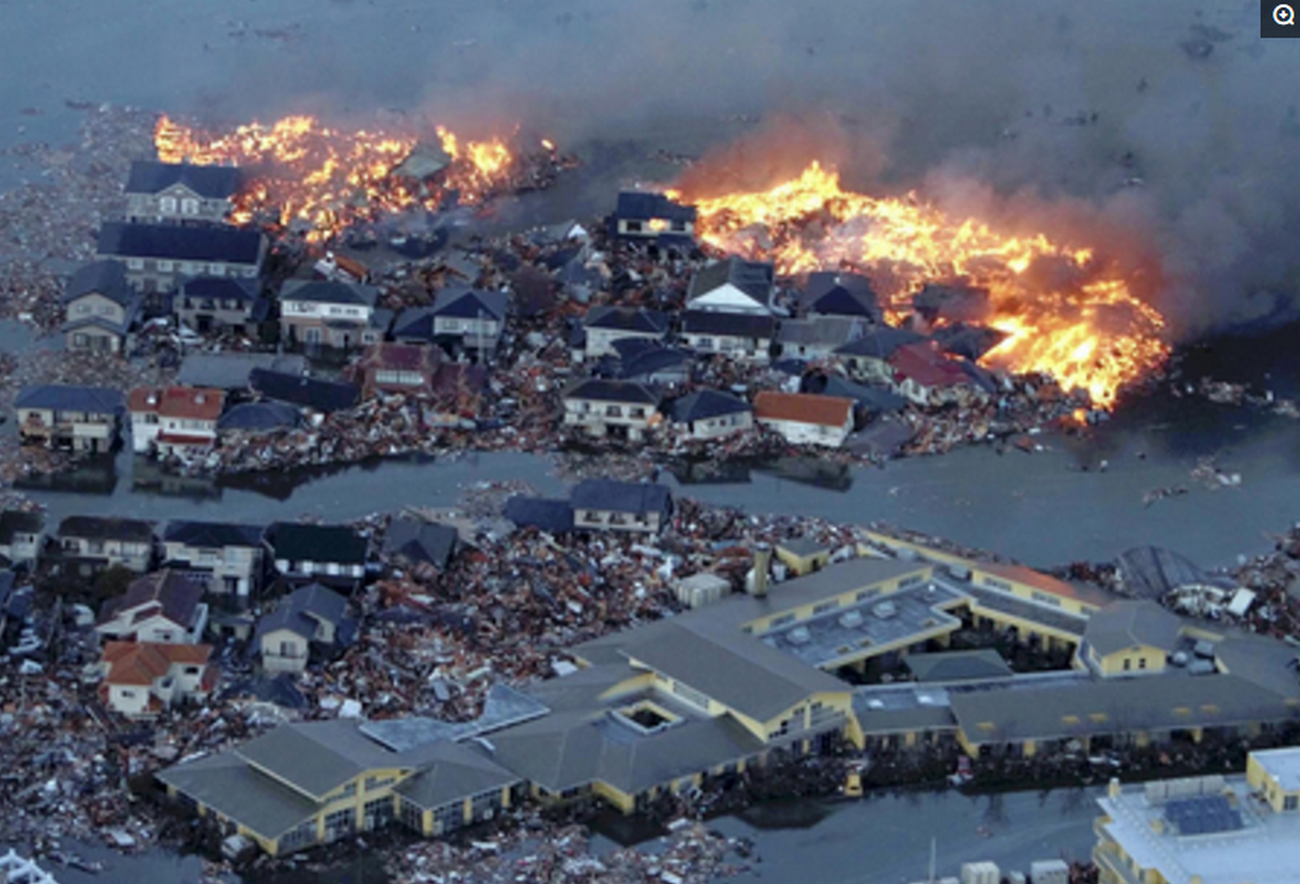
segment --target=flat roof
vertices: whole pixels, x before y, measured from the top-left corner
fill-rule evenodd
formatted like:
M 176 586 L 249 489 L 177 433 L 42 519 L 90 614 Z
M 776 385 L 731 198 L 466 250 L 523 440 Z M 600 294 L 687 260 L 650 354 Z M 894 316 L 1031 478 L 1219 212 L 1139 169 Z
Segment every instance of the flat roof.
M 1250 754 L 1277 784 L 1283 790 L 1288 792 L 1300 790 L 1300 748 L 1283 748 L 1272 750 L 1255 751 Z
M 1300 884 L 1300 813 L 1275 813 L 1252 796 L 1244 777 L 1237 776 L 1224 779 L 1224 788 L 1242 816 L 1243 828 L 1216 833 L 1187 836 L 1175 834 L 1170 826 L 1157 835 L 1152 824 L 1165 815 L 1165 803 L 1150 803 L 1142 786 L 1124 787 L 1117 798 L 1103 797 L 1097 800 L 1110 821 L 1098 824 L 1143 869 L 1155 869 L 1171 884 L 1190 884 L 1196 875 L 1203 884 L 1239 884 L 1244 881 L 1268 882 L 1272 884 Z

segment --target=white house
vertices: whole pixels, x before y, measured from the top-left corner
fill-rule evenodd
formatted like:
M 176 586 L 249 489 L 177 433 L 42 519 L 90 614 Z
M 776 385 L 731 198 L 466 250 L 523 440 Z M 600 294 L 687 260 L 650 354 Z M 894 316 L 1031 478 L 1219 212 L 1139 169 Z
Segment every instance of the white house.
M 586 336 L 585 357 L 597 357 L 615 353 L 614 342 L 630 338 L 654 341 L 663 341 L 668 331 L 668 317 L 660 311 L 638 308 L 603 305 L 590 308 L 584 322 Z
M 204 699 L 216 685 L 217 672 L 209 663 L 212 648 L 207 645 L 150 643 L 113 641 L 106 644 L 101 655 L 100 667 L 105 677 L 98 688 L 100 700 L 110 709 L 128 718 L 151 718 L 187 699 Z
M 697 353 L 718 355 L 731 359 L 762 363 L 770 360 L 772 344 L 777 324 L 773 317 L 766 315 L 688 310 L 682 315 L 682 340 L 685 347 Z
M 100 636 L 111 639 L 152 643 L 197 644 L 202 637 L 208 621 L 208 606 L 201 602 L 203 588 L 170 568 L 141 577 L 130 584 L 125 594 L 104 603 L 95 630 Z
M 663 420 L 657 409 L 661 398 L 658 393 L 646 385 L 628 381 L 613 381 L 592 378 L 578 381 L 563 392 L 563 422 L 565 426 L 582 428 L 587 434 L 597 437 L 613 436 L 638 441 Z
M 281 522 L 272 525 L 267 532 L 267 540 L 270 546 L 276 571 L 291 581 L 319 581 L 342 585 L 353 586 L 364 577 L 368 551 L 368 540 L 347 526 Z
M 688 289 L 686 306 L 687 310 L 763 315 L 771 316 L 778 312 L 773 303 L 775 292 L 775 277 L 774 264 L 746 261 L 735 256 L 706 266 L 695 274 Z
M 280 294 L 281 334 L 285 341 L 310 346 L 328 346 L 344 350 L 379 342 L 383 337 L 383 330 L 374 327 L 378 290 L 372 286 L 336 281 L 293 279 L 285 282 Z
M 466 350 L 494 350 L 504 329 L 509 306 L 509 297 L 505 292 L 470 289 L 443 289 L 436 294 L 432 312 L 434 338 L 452 339 Z
M 163 455 L 203 451 L 214 446 L 217 438 L 216 427 L 224 407 L 225 395 L 223 390 L 174 386 L 163 388 L 134 388 L 128 396 L 128 410 L 130 414 L 133 450 L 138 453 L 147 453 L 154 450 Z
M 731 393 L 710 389 L 703 389 L 673 401 L 669 410 L 671 420 L 678 431 L 688 437 L 696 439 L 713 439 L 750 429 L 753 425 L 753 411 L 749 403 Z
M 164 558 L 167 565 L 183 570 L 190 579 L 204 587 L 207 592 L 246 598 L 261 586 L 264 568 L 263 527 L 240 524 L 173 520 L 169 522 L 163 534 Z
M 0 555 L 14 565 L 34 563 L 40 553 L 44 532 L 44 518 L 40 513 L 17 510 L 7 510 L 0 513 Z
M 233 166 L 162 163 L 154 161 L 133 161 L 125 189 L 128 219 L 135 222 L 150 223 L 221 224 L 233 208 L 233 201 L 240 185 L 240 170 Z
M 849 398 L 763 390 L 754 399 L 754 418 L 759 424 L 776 432 L 793 444 L 809 444 L 830 447 L 841 447 L 853 429 L 853 400 Z

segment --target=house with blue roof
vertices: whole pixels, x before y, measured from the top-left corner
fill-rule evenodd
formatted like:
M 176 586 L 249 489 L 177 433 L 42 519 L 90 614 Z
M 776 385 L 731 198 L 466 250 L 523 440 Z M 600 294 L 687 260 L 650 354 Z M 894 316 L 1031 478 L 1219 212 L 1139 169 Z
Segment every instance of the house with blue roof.
M 241 174 L 238 168 L 231 166 L 133 161 L 125 188 L 127 217 L 131 222 L 154 224 L 219 224 L 224 222 L 231 211 L 241 183 Z
M 442 289 L 436 295 L 431 312 L 434 340 L 454 354 L 461 351 L 491 352 L 495 350 L 503 332 L 509 309 L 509 296 L 506 292 L 472 289 Z
M 611 233 L 617 237 L 629 240 L 655 242 L 671 245 L 690 245 L 694 239 L 694 226 L 697 215 L 695 207 L 676 203 L 663 193 L 625 191 L 618 195 L 615 212 L 611 219 Z
M 137 224 L 118 222 L 107 222 L 101 226 L 96 251 L 98 259 L 118 259 L 126 265 L 128 283 L 143 293 L 174 292 L 184 278 L 205 275 L 252 279 L 259 277 L 268 248 L 268 241 L 260 231 L 225 227 L 189 227 L 166 224 Z
M 19 431 L 23 444 L 38 444 L 51 449 L 90 453 L 107 453 L 116 445 L 120 417 L 124 409 L 124 397 L 120 391 L 107 388 L 65 385 L 43 385 L 22 389 L 15 401 Z
M 128 284 L 125 264 L 115 260 L 103 260 L 82 266 L 71 277 L 60 299 L 64 309 L 65 321 L 61 329 L 65 338 L 65 347 L 70 351 L 88 351 L 121 354 L 129 351 L 131 336 L 140 314 L 141 296 Z

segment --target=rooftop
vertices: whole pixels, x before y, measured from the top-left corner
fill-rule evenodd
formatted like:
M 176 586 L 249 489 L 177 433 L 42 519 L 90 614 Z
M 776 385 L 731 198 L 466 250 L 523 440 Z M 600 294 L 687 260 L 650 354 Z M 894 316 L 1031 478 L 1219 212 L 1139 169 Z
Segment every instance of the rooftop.
M 1179 834 L 1168 818 L 1172 801 L 1148 795 L 1149 789 L 1142 786 L 1123 787 L 1118 796 L 1108 795 L 1097 800 L 1109 820 L 1098 825 L 1128 853 L 1140 868 L 1157 870 L 1169 884 L 1190 884 L 1197 879 L 1203 884 L 1236 884 L 1246 881 L 1293 884 L 1300 881 L 1300 813 L 1274 813 L 1252 797 L 1244 777 L 1213 778 L 1218 788 L 1210 799 L 1221 795 L 1241 816 L 1241 828 L 1229 827 L 1194 835 Z
M 1292 747 L 1279 749 L 1253 751 L 1251 755 L 1284 792 L 1300 791 L 1300 749 Z
M 120 391 L 108 388 L 66 385 L 45 385 L 24 388 L 17 397 L 14 404 L 15 409 L 32 409 L 109 414 L 117 414 L 123 408 L 123 398 Z
M 61 298 L 65 302 L 71 301 L 91 293 L 102 295 L 120 304 L 125 305 L 135 298 L 135 293 L 127 283 L 125 265 L 119 261 L 110 259 L 93 262 L 82 266 L 71 277 Z
M 153 258 L 196 261 L 216 261 L 250 265 L 257 264 L 261 256 L 264 239 L 260 232 L 229 227 L 185 227 L 173 225 L 155 225 L 106 222 L 101 226 L 97 247 L 98 255 L 140 258 Z
M 128 398 L 128 410 L 134 413 L 155 413 L 164 417 L 210 421 L 216 421 L 221 414 L 224 406 L 225 394 L 223 390 L 174 386 L 163 388 L 139 387 L 130 391 Z
M 374 307 L 378 294 L 377 288 L 360 284 L 336 281 L 292 279 L 285 282 L 281 292 L 281 301 L 307 301 L 311 302 Z
M 212 199 L 222 199 L 232 197 L 238 189 L 240 181 L 240 171 L 233 166 L 162 163 L 155 161 L 136 160 L 132 162 L 125 192 L 151 194 L 160 192 L 176 184 L 186 187 L 201 197 Z
M 770 263 L 748 261 L 734 256 L 713 263 L 696 272 L 691 281 L 688 292 L 688 300 L 695 299 L 726 285 L 730 285 L 742 292 L 764 307 L 769 305 L 774 287 L 774 266 Z
M 632 191 L 619 192 L 617 199 L 616 213 L 619 218 L 642 219 L 656 219 L 694 221 L 696 217 L 695 207 L 680 205 L 661 193 Z
M 844 426 L 852 420 L 853 400 L 847 398 L 796 393 L 785 393 L 764 389 L 756 395 L 754 401 L 754 414 L 756 420 L 780 420 L 836 427 Z

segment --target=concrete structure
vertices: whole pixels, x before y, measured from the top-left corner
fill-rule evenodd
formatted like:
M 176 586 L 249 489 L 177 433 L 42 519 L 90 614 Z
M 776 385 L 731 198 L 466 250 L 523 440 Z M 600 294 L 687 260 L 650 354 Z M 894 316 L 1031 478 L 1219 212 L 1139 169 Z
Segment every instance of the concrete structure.
M 208 606 L 201 601 L 203 589 L 179 573 L 166 569 L 142 577 L 132 582 L 123 596 L 105 601 L 94 629 L 101 637 L 123 641 L 174 644 L 197 644 L 203 636 L 208 619 Z
M 201 335 L 224 329 L 231 329 L 246 333 L 254 332 L 257 321 L 253 311 L 259 300 L 259 285 L 256 279 L 201 276 L 183 280 L 172 305 L 177 319 L 187 327 Z
M 612 345 L 616 341 L 630 338 L 662 342 L 667 335 L 669 326 L 667 315 L 659 311 L 639 308 L 608 306 L 597 306 L 590 309 L 583 323 L 586 338 L 584 356 L 592 358 L 616 353 Z
M 150 523 L 139 520 L 85 516 L 70 516 L 61 521 L 56 536 L 58 556 L 62 562 L 84 576 L 89 576 L 113 565 L 120 565 L 141 574 L 149 570 L 153 559 L 155 537 Z
M 0 513 L 0 557 L 7 561 L 8 566 L 25 566 L 29 567 L 35 563 L 40 554 L 44 536 L 44 517 L 38 512 L 29 512 L 18 510 L 6 510 Z
M 603 479 L 588 479 L 580 482 L 571 490 L 570 500 L 574 516 L 574 527 L 578 529 L 646 533 L 657 533 L 665 527 L 672 515 L 672 498 L 668 487 L 659 484 L 623 482 Z
M 715 603 L 731 592 L 731 582 L 715 573 L 702 572 L 677 581 L 674 587 L 674 593 L 680 602 L 690 608 L 699 608 Z
M 1245 777 L 1213 775 L 1124 786 L 1113 779 L 1105 796 L 1097 800 L 1102 812 L 1094 827 L 1097 837 L 1092 860 L 1099 866 L 1101 884 L 1295 884 L 1300 881 L 1300 813 L 1277 784 L 1286 782 L 1291 792 L 1297 791 L 1293 773 L 1300 767 L 1300 750 L 1291 748 L 1249 753 Z
M 693 241 L 696 212 L 694 207 L 677 204 L 663 194 L 631 191 L 619 193 L 615 212 L 612 218 L 612 232 L 620 238 L 636 241 L 660 242 L 666 245 L 688 245 Z
M 753 425 L 753 409 L 747 402 L 733 394 L 719 390 L 703 389 L 672 401 L 668 409 L 669 416 L 676 430 L 691 438 L 704 440 L 719 438 L 750 429 Z
M 119 391 L 107 388 L 55 385 L 23 388 L 14 402 L 20 436 L 24 444 L 39 444 L 52 449 L 96 454 L 110 452 L 116 446 L 118 423 L 123 407 L 123 397 Z
M 319 584 L 315 583 L 299 588 L 280 602 L 275 611 L 259 619 L 254 636 L 254 643 L 263 669 L 269 672 L 300 672 L 306 667 L 312 648 L 329 651 L 350 643 L 355 631 L 355 621 L 346 614 L 347 598 Z
M 346 350 L 377 343 L 383 339 L 383 331 L 373 326 L 378 289 L 355 283 L 294 279 L 285 283 L 280 293 L 281 335 L 283 340 L 290 343 L 312 347 L 326 346 Z
M 217 684 L 217 671 L 209 665 L 212 647 L 205 645 L 110 641 L 103 648 L 100 664 L 104 677 L 98 688 L 99 698 L 107 708 L 128 718 L 151 718 L 173 706 L 188 700 L 203 700 Z
M 773 264 L 762 262 L 750 262 L 735 256 L 712 263 L 696 272 L 688 288 L 686 306 L 688 311 L 715 312 L 771 316 L 777 313 L 773 303 L 775 292 L 775 272 Z
M 584 379 L 571 384 L 562 395 L 564 411 L 562 421 L 565 426 L 580 428 L 591 436 L 624 438 L 630 441 L 638 441 L 663 421 L 658 409 L 661 399 L 658 392 L 641 383 L 592 379 Z
M 239 524 L 173 520 L 168 523 L 162 535 L 165 564 L 183 574 L 210 593 L 246 599 L 261 587 L 265 566 L 264 527 Z
M 256 231 L 219 227 L 188 227 L 107 222 L 101 226 L 96 252 L 99 259 L 118 259 L 126 265 L 127 279 L 134 288 L 147 293 L 176 291 L 183 278 L 203 275 L 257 279 L 269 245 L 266 236 Z
M 757 423 L 777 433 L 793 444 L 809 444 L 835 448 L 842 446 L 854 428 L 853 401 L 846 398 L 765 390 L 758 393 L 754 400 L 754 417 Z
M 127 202 L 126 213 L 128 220 L 139 223 L 160 224 L 219 224 L 224 222 L 233 208 L 233 202 L 241 182 L 240 171 L 233 166 L 178 164 L 149 161 L 133 161 L 125 188 Z
M 223 390 L 174 386 L 163 388 L 138 388 L 131 390 L 126 403 L 130 415 L 133 450 L 138 453 L 156 452 L 162 456 L 199 454 L 213 448 L 217 438 L 217 423 L 224 409 L 225 395 Z
M 368 540 L 346 526 L 281 522 L 271 525 L 266 534 L 276 571 L 290 581 L 319 581 L 347 587 L 355 586 L 364 576 L 368 553 Z
M 130 349 L 134 327 L 139 316 L 141 305 L 140 296 L 128 285 L 125 265 L 115 259 L 83 265 L 70 279 L 60 299 L 64 306 L 65 322 L 61 329 L 65 337 L 65 347 L 70 351 L 92 351 L 105 353 L 126 354 Z

